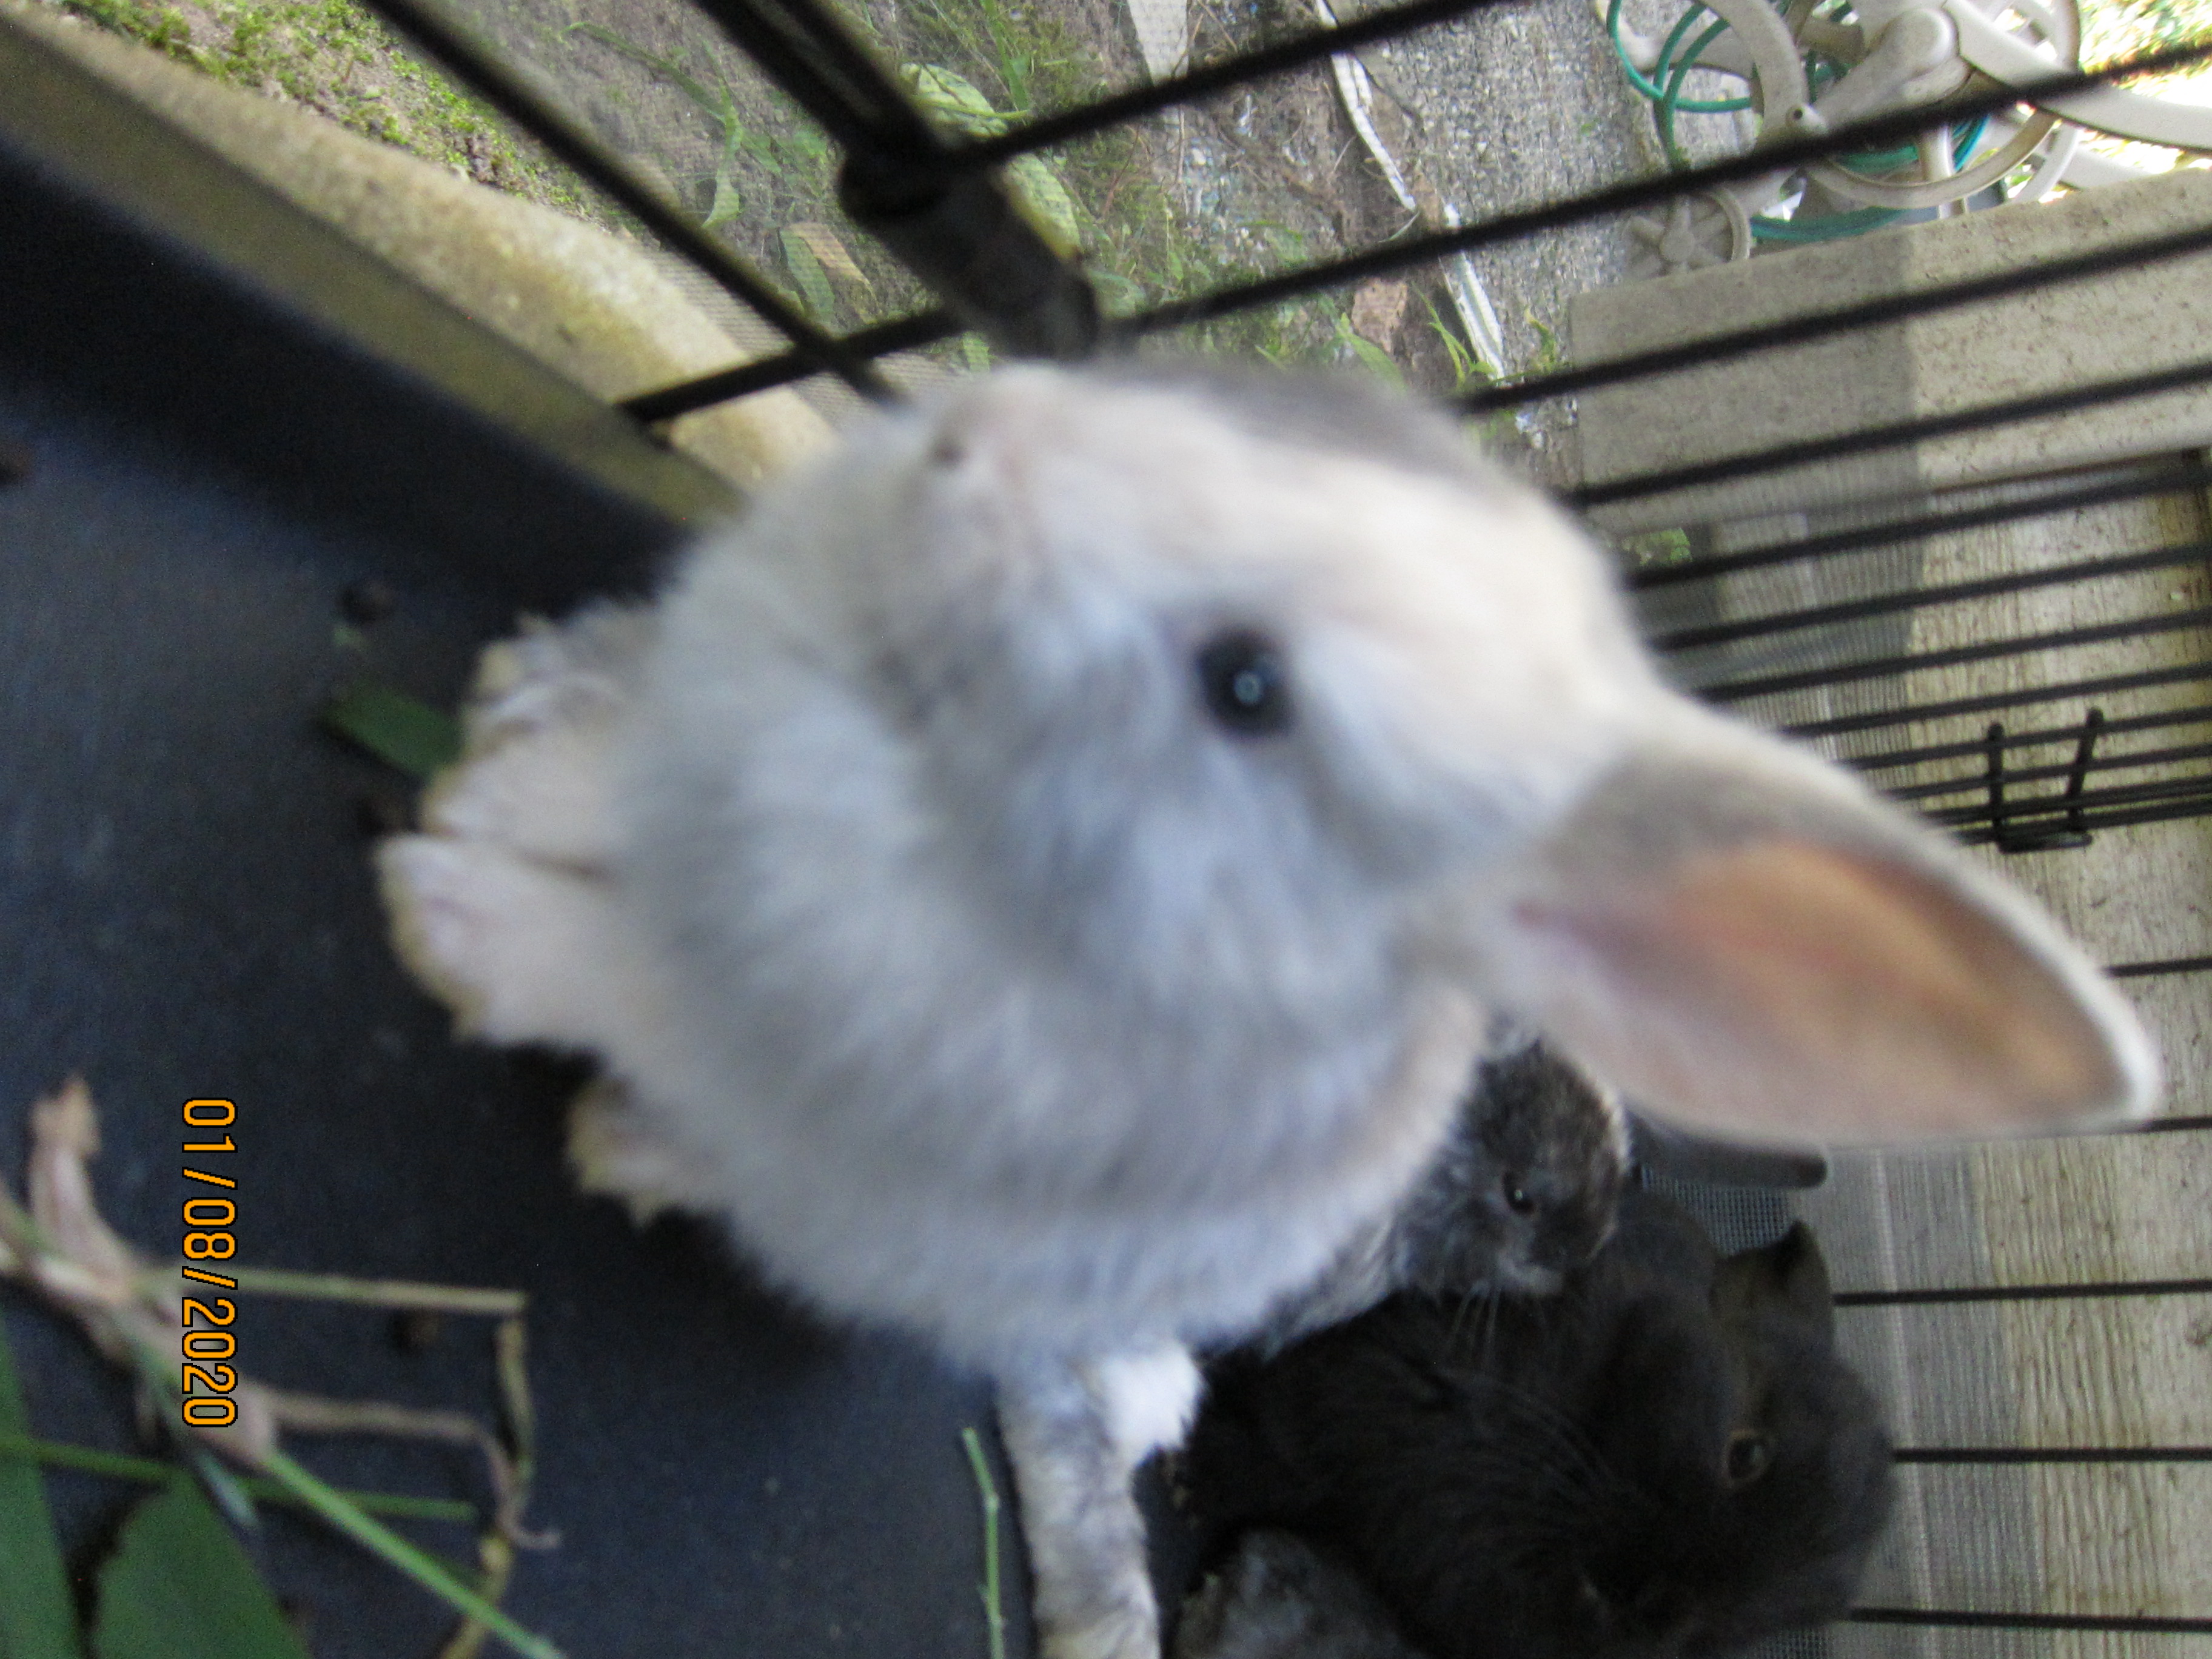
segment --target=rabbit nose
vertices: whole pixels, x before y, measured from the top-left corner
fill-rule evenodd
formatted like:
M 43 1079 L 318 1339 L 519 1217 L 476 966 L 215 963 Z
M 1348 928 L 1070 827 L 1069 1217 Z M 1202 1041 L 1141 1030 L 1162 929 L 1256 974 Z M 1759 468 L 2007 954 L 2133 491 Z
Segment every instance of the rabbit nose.
M 1048 449 L 1066 424 L 1067 395 L 1064 384 L 1050 375 L 1014 368 L 976 382 L 970 391 L 949 401 L 939 414 L 928 459 L 934 464 L 953 467 L 983 460 L 1002 467 L 1024 454 Z

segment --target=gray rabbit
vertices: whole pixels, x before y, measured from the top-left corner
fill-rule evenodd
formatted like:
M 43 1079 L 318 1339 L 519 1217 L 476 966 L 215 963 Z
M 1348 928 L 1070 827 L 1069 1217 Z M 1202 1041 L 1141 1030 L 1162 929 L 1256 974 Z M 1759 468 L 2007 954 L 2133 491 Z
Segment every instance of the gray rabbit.
M 1230 1557 L 1186 1600 L 1175 1635 L 1174 1659 L 1423 1659 L 1400 1635 L 1386 1606 L 1350 1569 L 1293 1533 L 1257 1528 L 1242 1535 Z
M 1610 1233 L 1628 1162 L 1626 1117 L 1611 1093 L 1534 1038 L 1501 1035 L 1480 1062 L 1441 1149 L 1404 1200 L 1345 1247 L 1318 1281 L 1285 1299 L 1254 1341 L 1264 1352 L 1277 1351 L 1305 1334 L 1356 1316 L 1402 1289 L 1466 1298 L 1500 1292 L 1542 1295 L 1558 1291 L 1567 1272 L 1589 1259 Z
M 1999 1133 L 2144 1108 L 2154 1065 L 2125 1006 L 2045 919 L 1843 775 L 1668 690 L 1638 646 L 1603 558 L 1540 495 L 1480 461 L 1443 416 L 1371 389 L 1214 372 L 1022 366 L 866 418 L 838 451 L 763 493 L 740 524 L 702 539 L 649 611 L 592 615 L 490 656 L 463 759 L 379 860 L 401 953 L 477 1036 L 589 1052 L 622 1086 L 609 1163 L 654 1194 L 708 1211 L 791 1293 L 832 1314 L 904 1326 L 995 1376 L 1052 1659 L 1153 1659 L 1158 1639 L 1130 1471 L 1183 1432 L 1199 1388 L 1191 1346 L 1239 1340 L 1396 1206 L 1437 1153 L 1493 1015 L 1510 1016 L 1662 1115 L 1723 1133 L 1779 1142 Z

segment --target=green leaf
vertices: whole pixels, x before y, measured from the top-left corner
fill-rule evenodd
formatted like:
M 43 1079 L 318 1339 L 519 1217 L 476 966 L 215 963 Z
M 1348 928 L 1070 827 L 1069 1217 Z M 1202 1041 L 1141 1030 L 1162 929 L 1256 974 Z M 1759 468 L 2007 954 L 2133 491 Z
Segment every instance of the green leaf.
M 0 1659 L 77 1659 L 80 1650 L 66 1574 L 36 1466 L 25 1459 L 0 1457 Z M 27 1433 L 25 1407 L 3 1330 L 0 1328 L 0 1433 L 20 1437 Z
M 1404 389 L 1403 373 L 1394 360 L 1379 347 L 1355 332 L 1346 318 L 1340 317 L 1336 324 L 1336 333 L 1340 343 L 1351 351 L 1364 366 L 1396 388 Z
M 786 262 L 813 319 L 821 322 L 833 322 L 838 314 L 835 294 L 820 262 L 805 239 L 787 227 L 779 234 Z
M 1431 327 L 1446 351 L 1455 376 L 1455 391 L 1490 385 L 1491 379 L 1455 328 L 1447 324 L 1434 301 L 1425 295 L 1423 299 Z
M 1027 155 L 1015 159 L 1005 171 L 1018 203 L 1050 246 L 1063 258 L 1073 258 L 1080 250 L 1081 240 L 1076 206 L 1057 173 L 1039 156 Z
M 936 64 L 907 64 L 902 71 L 922 107 L 966 137 L 995 137 L 1006 130 L 1006 122 L 984 94 L 970 82 L 950 70 Z
M 179 1448 L 205 1495 L 228 1524 L 249 1534 L 258 1530 L 259 1517 L 250 1492 L 239 1477 L 232 1474 L 205 1443 L 183 1438 Z
M 1538 337 L 1539 349 L 1530 367 L 1533 373 L 1540 374 L 1554 372 L 1568 366 L 1566 354 L 1556 332 L 1540 319 L 1532 310 L 1523 311 L 1526 319 Z
M 246 1553 L 195 1485 L 179 1480 L 139 1505 L 123 1526 L 115 1552 L 100 1573 L 98 1617 L 93 1641 L 97 1659 L 308 1659 L 306 1649 L 283 1618 Z
M 1087 272 L 1107 311 L 1116 313 L 1139 310 L 1146 303 L 1149 296 L 1143 287 L 1122 274 L 1102 267 Z
M 462 748 L 459 725 L 452 716 L 386 687 L 364 684 L 343 691 L 319 712 L 319 723 L 325 729 L 356 744 L 392 767 L 421 781 L 458 759 Z
M 798 237 L 813 254 L 824 273 L 836 283 L 861 295 L 872 294 L 872 283 L 831 226 L 817 222 L 798 222 L 786 228 L 783 235 Z
M 38 1439 L 15 1434 L 0 1433 L 0 1461 L 16 1459 L 146 1484 L 162 1484 L 187 1476 L 187 1472 L 175 1463 L 120 1455 L 74 1444 Z M 417 1497 L 407 1494 L 348 1491 L 338 1494 L 366 1514 L 459 1523 L 474 1522 L 477 1513 L 474 1506 L 462 1500 Z M 247 1495 L 257 1501 L 295 1504 L 303 1502 L 278 1482 L 263 1478 L 248 1477 L 238 1481 Z
M 1005 49 L 1001 42 L 1002 52 L 998 65 L 1009 97 L 1015 110 L 1025 112 L 1031 108 L 1030 76 L 1034 60 L 1032 54 Z M 995 43 L 999 32 L 994 28 L 993 32 Z
M 701 228 L 709 230 L 741 217 L 743 211 L 743 198 L 735 177 L 736 159 L 742 131 L 733 120 L 726 125 L 723 152 L 714 179 L 712 204 Z
M 564 1659 L 554 1644 L 520 1627 L 506 1613 L 457 1578 L 450 1569 L 375 1521 L 280 1450 L 265 1453 L 262 1462 L 268 1474 L 338 1530 L 408 1576 L 469 1618 L 485 1626 L 524 1659 Z
M 716 102 L 705 85 L 690 73 L 679 58 L 658 55 L 614 30 L 595 23 L 581 22 L 569 25 L 562 33 L 584 34 L 663 76 L 710 115 L 718 113 Z
M 1024 155 L 1009 163 L 1004 173 L 1016 202 L 1054 251 L 1065 258 L 1074 257 L 1081 244 L 1078 210 L 1058 172 L 1040 156 Z M 971 138 L 994 137 L 1006 131 L 1007 119 L 975 84 L 942 65 L 909 64 L 902 71 L 922 107 L 962 135 Z

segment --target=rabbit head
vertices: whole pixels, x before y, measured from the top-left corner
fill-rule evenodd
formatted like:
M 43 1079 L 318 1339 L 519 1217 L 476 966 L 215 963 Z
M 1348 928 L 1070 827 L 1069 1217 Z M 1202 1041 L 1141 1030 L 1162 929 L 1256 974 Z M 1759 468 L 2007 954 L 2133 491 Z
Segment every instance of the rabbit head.
M 1504 1292 L 1542 1295 L 1557 1291 L 1566 1272 L 1587 1261 L 1608 1235 L 1627 1168 L 1625 1117 L 1612 1094 L 1541 1043 L 1508 1027 L 1494 1032 L 1440 1150 L 1398 1207 L 1352 1237 L 1320 1278 L 1280 1300 L 1253 1340 L 1266 1352 L 1363 1312 L 1397 1291 L 1408 1289 L 1463 1299 Z
M 1625 1492 L 1618 1525 L 1595 1528 L 1576 1552 L 1577 1607 L 1605 1639 L 1627 1652 L 1693 1655 L 1727 1652 L 1762 1635 L 1834 1619 L 1845 1610 L 1891 1504 L 1889 1441 L 1870 1395 L 1832 1351 L 1827 1273 L 1810 1232 L 1799 1223 L 1778 1243 L 1720 1262 L 1704 1305 L 1647 1294 L 1627 1300 L 1585 1430 L 1594 1454 Z
M 1602 572 L 1571 529 L 1532 495 L 1492 472 L 1417 407 L 1329 387 L 1315 419 L 1312 396 L 1266 402 L 1266 380 L 1010 370 L 874 423 L 809 487 L 764 503 L 745 535 L 772 548 L 781 603 L 747 580 L 743 605 L 774 604 L 896 732 L 903 771 L 970 898 L 1010 931 L 1076 956 L 1128 991 L 1176 1003 L 1198 981 L 1276 994 L 1326 938 L 1352 958 L 1402 946 L 1403 906 L 1438 875 L 1511 845 L 1562 810 L 1627 744 L 1638 708 L 1659 694 Z M 728 647 L 717 582 L 758 574 L 706 559 L 678 602 Z M 1302 407 L 1307 420 L 1261 431 L 1262 418 Z
M 1566 1273 L 1589 1259 L 1609 1234 L 1627 1165 L 1624 1115 L 1611 1093 L 1540 1042 L 1526 1041 L 1488 1055 L 1478 1066 L 1474 1089 L 1440 1158 L 1410 1196 L 1396 1220 L 1403 1286 L 1443 1297 L 1498 1291 L 1540 1295 L 1557 1291 Z
M 841 719 L 788 721 L 786 745 L 819 744 L 791 786 L 891 820 L 875 851 L 927 869 L 950 900 L 914 926 L 990 932 L 1007 959 L 1065 965 L 1094 997 L 1162 1018 L 1336 1029 L 1401 997 L 1409 976 L 1441 975 L 1551 1036 L 1658 1114 L 1766 1140 L 1981 1131 L 2135 1104 L 2149 1087 L 2148 1051 L 2120 1006 L 2040 920 L 1832 770 L 1698 708 L 1658 683 L 1595 550 L 1539 496 L 1480 461 L 1437 416 L 1375 392 L 1233 374 L 1024 368 L 993 375 L 867 425 L 835 460 L 763 501 L 737 540 L 707 546 L 672 596 L 654 702 L 698 710 L 696 760 L 730 753 L 727 711 L 759 693 L 738 665 L 767 654 L 835 678 L 855 700 Z M 689 922 L 701 887 L 689 866 L 668 887 Z

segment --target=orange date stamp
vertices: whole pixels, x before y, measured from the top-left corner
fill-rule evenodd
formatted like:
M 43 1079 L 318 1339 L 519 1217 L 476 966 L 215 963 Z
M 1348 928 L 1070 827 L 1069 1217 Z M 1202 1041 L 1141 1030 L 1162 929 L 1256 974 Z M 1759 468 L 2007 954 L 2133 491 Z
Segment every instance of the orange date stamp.
M 185 1297 L 182 1303 L 181 1366 L 181 1413 L 185 1424 L 200 1428 L 224 1427 L 236 1421 L 237 1409 L 232 1395 L 239 1377 L 234 1365 L 237 1339 L 228 1328 L 235 1320 L 235 1305 L 228 1297 Z M 186 1279 L 231 1290 L 238 1288 L 235 1278 L 205 1265 L 228 1261 L 236 1253 L 237 1179 L 187 1164 L 181 1170 L 184 1179 L 224 1190 L 220 1194 L 197 1193 L 182 1202 L 182 1275 Z M 228 1099 L 198 1098 L 183 1103 L 183 1123 L 204 1137 L 182 1142 L 183 1155 L 204 1163 L 237 1152 L 234 1137 L 228 1132 L 238 1120 L 235 1103 Z M 226 1131 L 219 1140 L 204 1138 L 216 1128 Z

